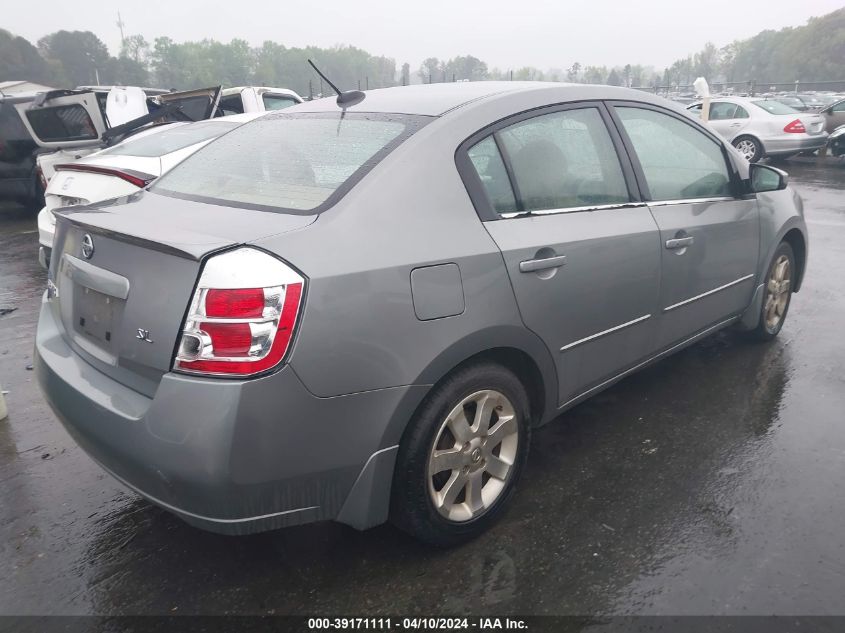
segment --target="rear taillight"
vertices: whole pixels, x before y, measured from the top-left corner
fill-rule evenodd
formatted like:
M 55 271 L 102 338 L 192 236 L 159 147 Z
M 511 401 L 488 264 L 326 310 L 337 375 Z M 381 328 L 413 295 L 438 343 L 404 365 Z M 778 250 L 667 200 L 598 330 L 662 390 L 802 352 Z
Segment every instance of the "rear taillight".
M 211 257 L 206 264 L 191 302 L 174 364 L 174 370 L 196 374 L 247 377 L 270 370 L 282 362 L 288 352 L 302 302 L 305 282 L 302 276 L 282 261 L 259 250 L 246 247 Z
M 129 183 L 139 188 L 143 188 L 150 184 L 156 176 L 129 169 L 116 169 L 81 163 L 68 163 L 54 166 L 56 171 L 74 171 L 101 174 L 116 177 Z
M 805 127 L 803 123 L 800 119 L 795 119 L 788 124 L 784 127 L 783 131 L 787 133 L 806 133 Z
M 43 192 L 47 189 L 48 183 L 46 178 L 41 167 L 42 166 L 36 166 L 36 170 L 37 177 L 41 188 Z

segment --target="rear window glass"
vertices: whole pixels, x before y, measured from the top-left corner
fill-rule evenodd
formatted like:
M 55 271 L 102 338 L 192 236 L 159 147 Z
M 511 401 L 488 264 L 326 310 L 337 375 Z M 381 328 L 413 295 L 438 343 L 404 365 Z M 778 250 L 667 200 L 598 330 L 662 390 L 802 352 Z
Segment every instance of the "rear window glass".
M 798 111 L 787 105 L 778 101 L 772 100 L 758 100 L 750 102 L 753 104 L 763 109 L 772 114 L 778 115 L 781 114 L 790 114 L 797 113 Z
M 198 151 L 158 181 L 152 188 L 157 193 L 229 206 L 295 212 L 315 212 L 330 206 L 390 151 L 430 119 L 420 116 L 348 113 L 342 119 L 339 113 L 279 113 L 244 125 Z
M 32 128 L 38 138 L 45 142 L 80 140 L 92 140 L 98 138 L 97 132 L 91 119 L 84 107 L 78 104 L 40 108 L 28 110 L 26 114 Z
M 239 124 L 232 122 L 214 122 L 209 121 L 187 124 L 177 124 L 169 125 L 161 131 L 149 134 L 137 139 L 130 139 L 114 147 L 104 150 L 100 154 L 147 157 L 159 157 L 201 142 L 213 139 L 235 128 Z
M 266 110 L 280 110 L 297 104 L 299 102 L 291 97 L 271 94 L 265 92 L 262 96 L 263 102 Z

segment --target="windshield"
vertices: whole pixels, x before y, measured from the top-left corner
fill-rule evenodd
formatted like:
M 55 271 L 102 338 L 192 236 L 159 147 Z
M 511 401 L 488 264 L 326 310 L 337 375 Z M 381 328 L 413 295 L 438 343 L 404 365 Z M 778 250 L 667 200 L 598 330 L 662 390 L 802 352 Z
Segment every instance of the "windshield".
M 152 133 L 136 139 L 130 139 L 109 149 L 103 150 L 100 154 L 146 157 L 159 157 L 195 144 L 213 139 L 235 128 L 239 124 L 232 122 L 205 121 L 197 123 L 169 125 L 160 132 Z
M 754 100 L 756 101 L 751 101 L 751 103 L 764 110 L 772 114 L 778 115 L 785 114 L 794 114 L 799 112 L 797 110 L 779 101 L 771 100 Z
M 244 125 L 197 152 L 159 180 L 152 189 L 157 193 L 230 206 L 295 212 L 318 211 L 331 205 L 399 143 L 426 123 L 429 118 L 403 115 L 348 113 L 341 119 L 340 113 L 279 114 L 265 117 Z

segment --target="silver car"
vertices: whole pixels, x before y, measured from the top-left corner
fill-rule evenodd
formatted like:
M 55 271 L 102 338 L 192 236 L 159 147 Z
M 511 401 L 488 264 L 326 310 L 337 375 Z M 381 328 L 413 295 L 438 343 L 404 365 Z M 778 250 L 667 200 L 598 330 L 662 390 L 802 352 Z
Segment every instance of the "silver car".
M 531 431 L 629 374 L 730 325 L 766 341 L 778 335 L 806 268 L 807 239 L 801 201 L 787 186 L 786 174 L 765 165 L 750 165 L 718 136 L 677 105 L 639 91 L 612 87 L 509 82 L 478 82 L 413 86 L 371 91 L 358 103 L 325 99 L 301 104 L 244 125 L 210 143 L 144 190 L 123 199 L 59 211 L 54 251 L 37 333 L 35 365 L 40 386 L 70 434 L 104 468 L 139 494 L 196 526 L 224 533 L 245 533 L 329 519 L 363 529 L 388 520 L 431 544 L 456 544 L 485 530 L 503 513 L 528 456 Z
M 801 112 L 773 98 L 714 97 L 710 104 L 709 124 L 735 147 L 749 162 L 756 162 L 766 157 L 771 157 L 783 159 L 802 152 L 812 152 L 825 146 L 828 135 L 825 131 L 825 120 L 820 114 L 813 112 Z M 702 103 L 698 102 L 687 107 L 692 113 L 701 116 Z

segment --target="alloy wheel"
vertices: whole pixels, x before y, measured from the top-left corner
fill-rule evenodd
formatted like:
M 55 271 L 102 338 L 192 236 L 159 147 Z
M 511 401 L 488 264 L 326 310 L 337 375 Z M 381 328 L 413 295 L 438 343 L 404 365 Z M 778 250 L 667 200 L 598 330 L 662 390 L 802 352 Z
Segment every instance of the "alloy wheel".
M 453 408 L 440 427 L 430 450 L 427 472 L 429 495 L 439 514 L 451 521 L 464 522 L 477 518 L 490 509 L 506 488 L 515 468 L 520 438 L 516 411 L 508 398 L 498 391 L 482 390 L 467 396 Z
M 785 255 L 780 255 L 773 266 L 767 283 L 766 296 L 763 313 L 766 327 L 770 332 L 774 332 L 778 327 L 783 319 L 790 299 L 791 281 L 790 259 Z
M 743 139 L 735 145 L 736 149 L 742 154 L 744 158 L 750 162 L 755 158 L 757 150 L 755 143 L 750 139 Z

